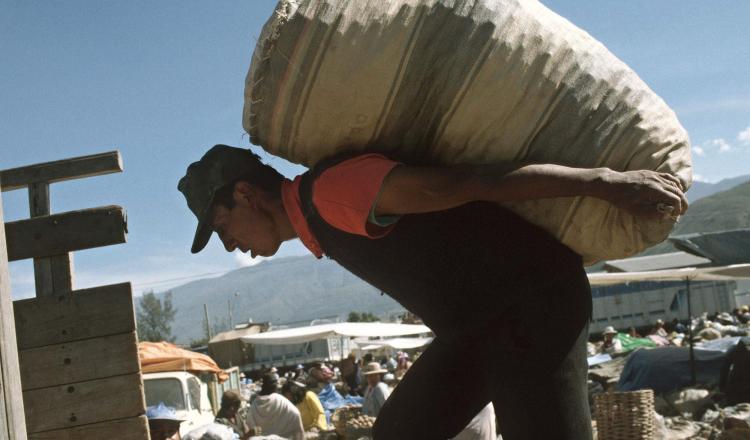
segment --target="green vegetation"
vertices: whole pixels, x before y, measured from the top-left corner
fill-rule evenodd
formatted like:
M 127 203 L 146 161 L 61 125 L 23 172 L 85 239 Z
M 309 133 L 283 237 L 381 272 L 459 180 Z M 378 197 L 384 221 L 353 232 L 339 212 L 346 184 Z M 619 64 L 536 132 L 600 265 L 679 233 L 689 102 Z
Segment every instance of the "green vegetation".
M 694 233 L 714 232 L 750 228 L 750 182 L 746 182 L 726 191 L 719 192 L 707 197 L 702 198 L 691 204 L 687 212 L 676 225 L 671 234 L 673 236 Z M 645 251 L 642 255 L 653 255 L 677 251 L 669 242 L 664 242 Z
M 750 182 L 746 182 L 728 190 L 698 200 L 690 206 L 687 213 L 675 227 L 673 235 L 703 232 L 713 232 L 746 228 L 750 228 Z
M 139 340 L 155 342 L 165 341 L 174 342 L 175 338 L 172 334 L 171 325 L 174 320 L 176 310 L 173 306 L 172 301 L 172 293 L 168 292 L 163 295 L 163 300 L 158 298 L 153 291 L 144 294 L 140 299 L 138 304 L 136 316 L 137 320 L 137 331 Z
M 361 312 L 351 311 L 348 316 L 347 322 L 376 322 L 380 321 L 380 318 L 373 314 L 369 312 Z

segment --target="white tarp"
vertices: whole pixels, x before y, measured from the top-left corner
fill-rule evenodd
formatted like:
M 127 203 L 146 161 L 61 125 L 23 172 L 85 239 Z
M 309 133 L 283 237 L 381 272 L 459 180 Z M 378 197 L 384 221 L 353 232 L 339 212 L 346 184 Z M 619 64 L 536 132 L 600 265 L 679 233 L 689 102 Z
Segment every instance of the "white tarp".
M 421 325 L 386 323 L 351 323 L 347 322 L 285 329 L 266 332 L 242 337 L 242 341 L 254 344 L 279 345 L 302 343 L 339 336 L 350 337 L 380 337 L 385 338 L 401 336 L 416 335 L 430 333 L 431 331 L 427 326 Z
M 592 286 L 611 285 L 631 282 L 646 281 L 683 281 L 687 279 L 694 281 L 723 281 L 737 279 L 750 279 L 750 264 L 737 264 L 727 266 L 698 268 L 684 268 L 653 271 L 637 272 L 605 273 L 592 273 L 588 274 L 589 281 Z
M 392 338 L 380 340 L 355 340 L 355 342 L 362 351 L 374 350 L 386 347 L 397 350 L 406 350 L 420 348 L 425 346 L 432 342 L 433 338 L 429 337 L 418 337 L 416 338 Z

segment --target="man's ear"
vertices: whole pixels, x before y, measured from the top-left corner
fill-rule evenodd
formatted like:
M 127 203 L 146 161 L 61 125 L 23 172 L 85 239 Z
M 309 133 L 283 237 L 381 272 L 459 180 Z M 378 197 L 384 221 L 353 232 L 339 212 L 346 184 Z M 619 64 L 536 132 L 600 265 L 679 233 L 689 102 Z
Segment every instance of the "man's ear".
M 233 196 L 235 203 L 245 205 L 253 205 L 257 202 L 259 194 L 258 195 L 259 189 L 258 188 L 245 181 L 237 181 L 234 187 Z

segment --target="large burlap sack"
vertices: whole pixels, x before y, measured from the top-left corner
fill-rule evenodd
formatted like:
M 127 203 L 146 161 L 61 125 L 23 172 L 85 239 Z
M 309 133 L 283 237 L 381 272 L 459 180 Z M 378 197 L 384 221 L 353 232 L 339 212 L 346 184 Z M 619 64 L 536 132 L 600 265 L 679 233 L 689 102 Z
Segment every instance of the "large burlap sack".
M 282 0 L 260 36 L 246 80 L 243 124 L 253 143 L 282 158 L 309 166 L 323 158 L 344 150 L 386 151 L 413 163 L 453 163 L 540 162 L 582 167 L 608 167 L 618 170 L 649 169 L 672 173 L 687 187 L 691 181 L 691 160 L 688 136 L 673 112 L 638 76 L 592 37 L 535 0 L 326 0 Z M 526 219 L 545 228 L 584 257 L 586 262 L 629 256 L 665 239 L 673 223 L 639 220 L 595 198 L 564 198 L 505 204 Z

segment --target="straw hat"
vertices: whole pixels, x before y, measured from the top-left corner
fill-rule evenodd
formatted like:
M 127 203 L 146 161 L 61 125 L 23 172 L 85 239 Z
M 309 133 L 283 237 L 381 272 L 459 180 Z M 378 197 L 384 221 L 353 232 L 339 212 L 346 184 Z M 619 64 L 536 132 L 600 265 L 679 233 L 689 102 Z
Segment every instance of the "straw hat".
M 729 323 L 733 323 L 734 321 L 731 315 L 727 312 L 722 312 L 717 316 L 717 320 L 724 321 L 722 322 Z
M 617 334 L 617 331 L 611 326 L 607 326 L 604 330 L 602 334 L 604 335 L 611 334 Z
M 382 369 L 381 365 L 377 362 L 371 362 L 366 365 L 364 369 L 363 374 L 364 375 L 378 374 L 387 373 L 388 371 L 384 369 Z
M 750 307 L 747 305 L 743 305 L 740 307 L 740 311 L 744 312 L 748 312 L 750 311 Z

